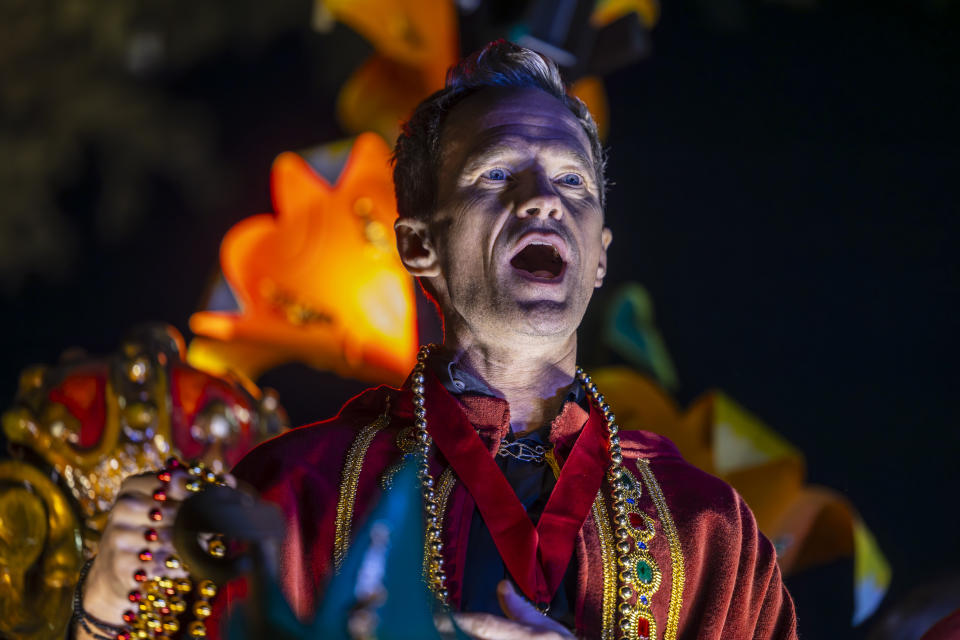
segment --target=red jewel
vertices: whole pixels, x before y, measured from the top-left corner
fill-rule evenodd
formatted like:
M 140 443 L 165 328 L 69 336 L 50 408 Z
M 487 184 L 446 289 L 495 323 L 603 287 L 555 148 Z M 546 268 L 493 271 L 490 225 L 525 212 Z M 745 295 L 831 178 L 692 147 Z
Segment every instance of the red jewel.
M 150 511 L 149 515 L 150 519 L 154 521 L 158 521 L 162 520 L 163 516 L 162 511 L 156 508 Z
M 180 462 L 176 457 L 171 457 L 166 460 L 165 466 L 169 470 L 174 470 L 180 467 Z
M 128 600 L 135 603 L 140 601 L 142 596 L 140 592 L 136 590 L 131 590 L 128 595 Z
M 149 542 L 154 542 L 158 540 L 158 533 L 156 529 L 150 528 L 145 531 L 144 535 L 144 539 Z
M 649 620 L 641 616 L 638 619 L 637 628 L 638 636 L 642 638 L 649 638 L 650 629 Z
M 163 470 L 157 474 L 157 478 L 160 482 L 167 483 L 171 481 L 172 477 L 171 473 L 167 470 Z
M 643 518 L 637 513 L 632 512 L 628 514 L 628 519 L 631 526 L 638 529 L 644 529 L 647 527 Z
M 177 592 L 175 588 L 168 588 L 164 590 L 165 594 L 170 597 L 175 596 Z
M 153 492 L 153 499 L 159 502 L 163 502 L 167 499 L 167 495 L 164 489 L 159 488 Z
M 125 610 L 122 615 L 124 622 L 131 624 L 136 621 L 137 618 L 135 613 L 130 610 Z
M 144 549 L 139 552 L 138 556 L 139 560 L 143 562 L 147 562 L 151 561 L 153 557 L 152 552 L 147 549 Z
M 160 608 L 160 613 L 163 615 L 169 615 L 171 611 L 170 607 L 165 606 L 165 607 Z
M 147 580 L 147 572 L 143 569 L 138 569 L 134 574 L 134 579 L 138 582 L 143 582 Z
M 116 636 L 116 640 L 131 640 L 131 634 L 128 632 L 124 631 L 119 633 Z

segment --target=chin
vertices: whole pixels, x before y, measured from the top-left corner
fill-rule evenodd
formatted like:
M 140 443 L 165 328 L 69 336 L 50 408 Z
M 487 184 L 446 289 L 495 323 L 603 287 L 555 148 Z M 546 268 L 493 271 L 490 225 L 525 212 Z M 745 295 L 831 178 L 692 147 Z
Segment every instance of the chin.
M 569 334 L 576 331 L 582 314 L 576 314 L 567 301 L 542 301 L 522 302 L 518 303 L 518 316 L 516 326 L 521 328 L 520 332 L 531 336 L 550 337 Z

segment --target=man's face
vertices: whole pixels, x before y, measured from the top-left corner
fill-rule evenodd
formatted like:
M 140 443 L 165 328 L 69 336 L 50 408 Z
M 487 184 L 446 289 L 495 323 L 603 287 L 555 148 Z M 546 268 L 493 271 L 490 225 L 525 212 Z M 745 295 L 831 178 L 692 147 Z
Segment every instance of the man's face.
M 606 249 L 612 235 L 604 226 L 600 195 L 589 139 L 572 113 L 557 99 L 538 89 L 510 89 L 486 88 L 457 105 L 448 117 L 440 138 L 443 151 L 438 182 L 438 206 L 429 222 L 430 236 L 437 254 L 439 274 L 430 279 L 440 301 L 446 321 L 468 326 L 473 334 L 488 340 L 527 337 L 566 337 L 576 332 L 594 288 L 600 286 L 606 267 Z

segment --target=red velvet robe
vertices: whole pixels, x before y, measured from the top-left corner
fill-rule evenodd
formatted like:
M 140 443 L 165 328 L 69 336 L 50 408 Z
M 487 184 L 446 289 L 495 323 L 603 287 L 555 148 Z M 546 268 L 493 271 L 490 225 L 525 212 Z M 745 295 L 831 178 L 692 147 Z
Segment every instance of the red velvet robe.
M 451 604 L 457 607 L 473 508 L 479 508 L 514 579 L 533 601 L 547 601 L 575 553 L 579 569 L 579 591 L 575 606 L 577 635 L 590 638 L 616 638 L 615 555 L 611 541 L 611 502 L 604 472 L 609 457 L 603 420 L 594 407 L 589 414 L 570 401 L 553 423 L 550 437 L 562 473 L 537 528 L 533 527 L 495 464 L 489 467 L 500 441 L 510 428 L 507 402 L 487 396 L 453 396 L 429 373 L 425 392 L 428 426 L 440 455 L 431 462 L 435 480 L 449 464 L 457 474 L 444 513 L 445 560 Z M 773 546 L 758 530 L 752 513 L 732 487 L 686 463 L 669 439 L 644 431 L 620 432 L 625 466 L 642 486 L 634 508 L 650 517 L 654 530 L 647 549 L 662 577 L 648 601 L 657 638 L 797 638 L 793 602 L 783 586 Z M 402 457 L 403 432 L 412 424 L 411 391 L 380 387 L 357 395 L 331 420 L 294 429 L 254 449 L 234 470 L 237 477 L 283 508 L 288 530 L 280 562 L 280 582 L 295 613 L 310 616 L 334 565 L 338 511 L 341 515 L 340 534 L 343 538 L 345 507 L 352 506 L 352 531 L 381 494 L 380 477 Z M 599 489 L 605 500 L 594 503 Z

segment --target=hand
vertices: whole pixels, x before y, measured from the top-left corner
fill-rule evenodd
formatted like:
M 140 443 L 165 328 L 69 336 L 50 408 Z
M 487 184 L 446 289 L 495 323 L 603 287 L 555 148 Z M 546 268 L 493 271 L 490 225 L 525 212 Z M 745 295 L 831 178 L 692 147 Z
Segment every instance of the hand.
M 508 580 L 503 580 L 498 584 L 497 595 L 506 618 L 484 613 L 457 613 L 452 615 L 459 627 L 471 637 L 480 640 L 558 640 L 576 638 L 571 632 L 559 623 L 540 612 L 520 594 Z M 453 630 L 443 628 L 451 626 L 448 619 L 438 625 L 441 632 L 448 632 Z
M 98 547 L 98 553 L 89 571 L 83 590 L 83 606 L 87 613 L 105 623 L 117 626 L 123 626 L 123 611 L 136 609 L 136 605 L 129 601 L 128 594 L 139 586 L 133 575 L 142 568 L 149 578 L 164 575 L 173 578 L 187 577 L 184 567 L 170 568 L 165 561 L 176 553 L 173 544 L 173 526 L 180 504 L 189 494 L 185 484 L 191 479 L 183 466 L 170 472 L 171 476 L 169 483 L 162 483 L 154 472 L 128 477 L 122 484 L 118 498 L 112 509 Z M 165 488 L 166 499 L 161 502 L 154 499 L 154 490 Z M 158 532 L 156 541 L 146 540 L 145 533 L 149 528 Z M 142 550 L 148 550 L 152 556 L 148 561 L 141 560 L 139 555 Z M 160 520 L 153 520 L 150 513 L 157 508 L 161 516 Z M 78 640 L 87 637 L 82 628 L 77 630 Z M 232 477 L 227 477 L 228 484 L 235 484 Z

